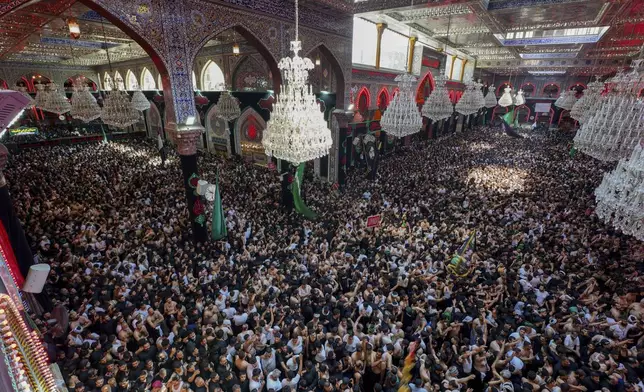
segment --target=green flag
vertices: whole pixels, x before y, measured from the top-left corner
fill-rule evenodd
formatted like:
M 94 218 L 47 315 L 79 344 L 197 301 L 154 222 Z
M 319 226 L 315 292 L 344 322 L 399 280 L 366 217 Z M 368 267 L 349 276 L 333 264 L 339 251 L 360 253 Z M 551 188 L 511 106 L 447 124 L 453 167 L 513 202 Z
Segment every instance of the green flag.
M 216 182 L 215 199 L 214 201 L 212 217 L 212 239 L 216 241 L 220 240 L 227 237 L 227 231 L 224 212 L 221 199 L 220 190 L 218 182 L 218 173 L 217 171 Z
M 306 218 L 310 220 L 315 220 L 318 216 L 311 209 L 306 206 L 301 198 L 300 189 L 303 179 L 305 164 L 302 163 L 298 166 L 295 178 L 291 185 L 291 189 L 293 196 L 294 203 L 296 211 L 302 215 Z
M 570 158 L 574 158 L 575 154 L 576 156 L 577 151 L 576 147 L 573 146 L 569 152 Z
M 504 122 L 509 125 L 511 126 L 513 123 L 515 119 L 514 116 L 515 116 L 514 109 L 513 107 L 513 109 L 509 111 L 502 117 Z

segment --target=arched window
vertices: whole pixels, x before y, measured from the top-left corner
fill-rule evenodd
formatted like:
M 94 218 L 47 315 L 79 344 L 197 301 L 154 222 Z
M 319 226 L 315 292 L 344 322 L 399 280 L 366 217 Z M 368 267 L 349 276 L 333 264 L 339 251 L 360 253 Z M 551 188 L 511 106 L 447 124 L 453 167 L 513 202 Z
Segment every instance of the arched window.
M 137 90 L 139 85 L 138 84 L 136 77 L 132 71 L 128 70 L 126 78 L 127 89 L 130 90 Z
M 196 91 L 198 90 L 197 80 L 195 72 L 193 70 L 192 74 L 191 79 L 193 87 L 193 90 Z
M 163 86 L 162 79 L 161 75 L 159 73 L 157 80 L 157 85 L 159 90 L 163 90 Z
M 141 81 L 142 79 L 142 90 L 156 90 L 156 84 L 153 76 L 151 72 L 146 68 L 144 68 L 142 72 Z
M 209 61 L 206 65 L 202 73 L 202 85 L 204 91 L 220 91 L 225 89 L 225 78 L 223 73 L 219 66 L 213 61 Z
M 124 81 L 122 77 L 118 71 L 116 71 L 115 74 L 114 79 L 115 85 L 118 90 L 124 91 L 125 89 L 125 85 Z
M 104 77 L 103 89 L 106 91 L 111 91 L 113 88 L 113 80 L 109 73 L 106 73 Z

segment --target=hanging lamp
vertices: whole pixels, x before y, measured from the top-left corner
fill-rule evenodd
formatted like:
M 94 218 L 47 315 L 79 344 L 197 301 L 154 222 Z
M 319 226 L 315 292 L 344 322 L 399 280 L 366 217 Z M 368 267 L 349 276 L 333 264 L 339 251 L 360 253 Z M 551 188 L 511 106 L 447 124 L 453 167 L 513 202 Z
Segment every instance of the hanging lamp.
M 290 42 L 294 57 L 281 59 L 277 67 L 283 72 L 285 84 L 281 89 L 281 94 L 277 96 L 273 111 L 262 140 L 266 155 L 285 160 L 295 165 L 327 155 L 332 145 L 331 133 L 324 118 L 308 80 L 310 70 L 314 69 L 314 63 L 308 58 L 300 57 L 299 53 L 302 47 L 299 37 L 299 0 L 295 0 L 295 41 Z
M 383 131 L 392 136 L 399 137 L 404 137 L 419 132 L 422 125 L 422 117 L 419 113 L 417 104 L 415 100 L 415 92 L 414 88 L 417 78 L 410 74 L 400 74 L 395 79 L 398 84 L 399 91 L 394 97 L 381 119 L 380 124 Z
M 488 92 L 485 96 L 485 107 L 489 108 L 493 108 L 496 107 L 498 102 L 496 96 L 494 85 L 490 85 L 488 88 Z
M 450 100 L 448 91 L 446 87 L 447 79 L 445 75 L 441 72 L 436 78 L 435 83 L 435 88 L 426 99 L 421 111 L 422 115 L 436 122 L 451 116 L 454 110 L 454 106 Z

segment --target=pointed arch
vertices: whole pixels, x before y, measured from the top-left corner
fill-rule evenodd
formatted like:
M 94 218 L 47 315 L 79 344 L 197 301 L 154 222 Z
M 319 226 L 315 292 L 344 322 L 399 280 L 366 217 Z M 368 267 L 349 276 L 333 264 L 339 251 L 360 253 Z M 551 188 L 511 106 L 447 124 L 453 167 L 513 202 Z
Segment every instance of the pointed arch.
M 362 112 L 366 112 L 371 106 L 371 96 L 369 90 L 364 85 L 359 91 L 355 99 L 354 105 L 358 111 Z
M 109 91 L 113 90 L 114 86 L 114 82 L 111 76 L 108 72 L 106 72 L 103 79 L 103 90 L 105 91 Z
M 525 123 L 530 121 L 531 109 L 527 105 L 523 104 L 524 105 L 521 105 L 516 108 L 516 112 L 518 117 L 518 122 L 521 123 Z M 527 110 L 527 114 L 525 117 L 524 121 L 522 121 L 522 116 Z
M 208 60 L 204 66 L 201 72 L 201 81 L 202 91 L 222 91 L 226 89 L 226 83 L 225 76 L 222 70 L 217 63 L 212 60 Z
M 261 39 L 257 37 L 250 30 L 243 26 L 238 24 L 231 24 L 214 31 L 203 39 L 198 47 L 201 49 L 205 46 L 207 42 L 214 38 L 218 35 L 227 30 L 232 29 L 238 34 L 242 36 L 250 45 L 254 47 L 267 63 L 273 80 L 273 89 L 277 95 L 282 84 L 282 78 L 280 69 L 279 69 L 277 60 L 270 51 L 263 43 Z M 197 50 L 193 55 L 192 61 L 194 62 L 194 60 L 199 50 Z
M 244 145 L 250 145 L 254 144 L 261 146 L 264 131 L 266 128 L 266 122 L 258 112 L 251 107 L 247 107 L 235 122 L 234 137 L 236 153 L 252 160 L 253 162 L 263 164 L 267 163 L 263 149 L 258 153 L 254 153 L 251 149 L 243 148 L 242 141 L 244 142 Z
M 336 78 L 336 104 L 344 106 L 346 80 L 345 79 L 346 75 L 345 75 L 339 62 L 331 50 L 324 44 L 320 43 L 309 50 L 306 54 L 310 54 L 313 50 L 318 49 L 327 60 L 331 66 Z
M 390 100 L 389 92 L 388 91 L 386 87 L 382 87 L 378 93 L 377 98 L 377 105 L 380 110 L 383 110 L 387 108 L 389 104 Z
M 137 90 L 139 86 L 137 79 L 133 72 L 129 69 L 126 74 L 126 82 L 127 90 Z
M 142 90 L 155 90 L 157 89 L 155 80 L 152 74 L 147 67 L 144 67 L 141 74 L 141 81 L 140 85 Z
M 124 80 L 118 70 L 114 72 L 114 85 L 117 89 L 121 91 L 125 91 L 126 89 Z
M 399 92 L 399 88 L 397 87 L 395 87 L 392 89 L 391 98 L 392 100 Z
M 435 81 L 433 75 L 431 71 L 427 71 L 427 73 L 421 79 L 417 86 L 416 102 L 420 105 L 424 104 L 426 98 L 435 88 Z
M 491 121 L 494 121 L 496 114 L 504 114 L 508 112 L 508 108 L 506 107 L 498 106 L 498 105 L 493 109 L 492 113 L 492 117 Z

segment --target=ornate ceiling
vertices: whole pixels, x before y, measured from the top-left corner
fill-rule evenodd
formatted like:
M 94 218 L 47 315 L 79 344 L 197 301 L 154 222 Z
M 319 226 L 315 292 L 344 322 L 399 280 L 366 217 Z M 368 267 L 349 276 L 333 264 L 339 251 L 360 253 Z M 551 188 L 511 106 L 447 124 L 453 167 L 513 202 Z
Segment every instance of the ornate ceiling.
M 386 23 L 388 27 L 405 35 L 417 35 L 420 42 L 453 55 L 477 58 L 477 66 L 500 74 L 557 71 L 565 70 L 570 74 L 609 73 L 629 63 L 633 57 L 637 57 L 644 42 L 644 2 L 640 0 L 434 0 L 427 1 L 394 0 L 363 0 L 355 3 L 356 16 L 378 23 Z
M 0 61 L 26 63 L 72 65 L 89 67 L 102 65 L 135 59 L 148 57 L 147 53 L 127 35 L 98 14 L 74 0 L 41 0 L 0 17 Z M 234 42 L 243 43 L 243 39 L 231 31 L 225 32 L 208 42 L 207 46 L 221 45 Z M 71 39 L 67 22 L 71 18 L 75 18 L 79 25 L 81 33 L 80 39 Z M 109 60 L 106 52 L 105 48 L 109 48 Z

